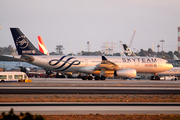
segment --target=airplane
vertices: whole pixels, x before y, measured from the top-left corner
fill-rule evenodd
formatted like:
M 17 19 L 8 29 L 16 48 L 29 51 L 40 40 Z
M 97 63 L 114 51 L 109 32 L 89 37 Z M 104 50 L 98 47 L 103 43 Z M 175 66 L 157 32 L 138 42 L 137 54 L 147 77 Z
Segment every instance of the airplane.
M 166 76 L 164 75 L 169 76 L 179 76 L 180 78 L 180 67 L 174 67 L 172 69 L 162 72 L 158 73 L 159 76 Z M 175 65 L 173 66 L 177 66 L 179 61 L 180 61 L 176 55 L 174 53 L 173 55 L 173 60 L 168 60 L 168 61 L 173 63 Z
M 12 61 L 14 62 L 10 61 L 0 61 L 0 68 L 4 68 L 4 69 L 9 71 L 10 70 L 17 70 L 21 69 L 19 70 L 26 73 L 29 73 L 30 71 L 30 69 L 38 69 L 40 68 L 36 66 L 28 63 L 26 62 L 18 62 Z M 38 43 L 40 52 L 44 53 L 45 54 L 49 55 L 48 51 L 41 37 L 42 36 L 38 36 Z M 52 73 L 53 72 L 47 71 L 50 72 L 48 75 Z
M 160 77 L 169 76 L 180 76 L 180 67 L 174 67 L 166 71 L 160 72 L 159 72 L 156 74 Z M 125 53 L 130 53 L 126 55 L 129 56 L 127 55 L 131 56 L 134 56 L 135 55 L 131 50 L 126 44 L 123 44 L 124 50 L 125 51 L 127 52 Z M 176 55 L 173 55 L 174 60 L 168 60 L 168 62 L 174 65 L 176 62 L 177 61 L 179 60 Z M 151 76 L 151 80 L 155 79 L 153 78 L 155 77 Z
M 5 68 L 5 70 L 9 70 L 7 71 L 14 69 L 14 70 L 18 70 L 20 67 L 20 71 L 25 72 L 29 72 L 31 68 L 32 69 L 38 69 L 39 67 L 33 65 L 25 62 L 16 62 L 4 61 L 0 61 L 0 68 Z
M 173 55 L 173 59 L 175 60 L 179 60 L 179 59 L 174 53 Z
M 166 60 L 173 65 L 175 67 L 180 67 L 180 61 L 174 53 L 173 55 L 173 59 L 171 60 L 172 59 Z M 126 44 L 122 44 L 123 49 L 126 56 L 136 56 L 136 54 L 132 52 L 132 51 Z M 138 57 L 138 56 L 137 55 L 137 57 Z
M 44 54 L 49 55 L 48 51 L 45 45 L 41 36 L 38 36 L 38 41 L 39 51 L 43 53 Z M 49 75 L 50 75 L 54 72 L 53 71 L 46 69 L 44 70 L 46 70 L 46 74 Z
M 19 56 L 13 56 L 15 57 L 13 58 L 20 59 L 29 63 L 49 70 L 61 72 L 75 72 L 84 73 L 90 75 L 88 76 L 83 76 L 82 79 L 85 80 L 91 80 L 94 78 L 89 74 L 93 74 L 95 80 L 105 80 L 107 76 L 115 76 L 129 78 L 133 78 L 135 77 L 137 73 L 152 73 L 156 75 L 158 72 L 162 72 L 168 70 L 172 68 L 172 65 L 166 60 L 160 58 L 150 57 L 132 57 L 110 56 L 101 56 L 103 57 L 97 56 L 65 56 L 67 55 L 62 56 L 56 55 L 57 56 L 50 55 L 46 55 L 39 51 L 28 39 L 20 30 L 19 28 L 10 28 L 14 41 Z M 158 79 L 158 76 L 155 77 Z
M 173 60 L 169 61 L 171 60 L 168 60 L 173 66 L 180 67 L 180 61 L 176 55 L 174 53 L 173 55 Z
M 169 70 L 162 72 L 157 73 L 157 75 L 161 77 L 164 76 L 180 76 L 180 67 L 174 67 Z
M 38 36 L 38 39 L 39 51 L 47 55 L 49 55 L 48 51 L 45 45 L 41 36 Z

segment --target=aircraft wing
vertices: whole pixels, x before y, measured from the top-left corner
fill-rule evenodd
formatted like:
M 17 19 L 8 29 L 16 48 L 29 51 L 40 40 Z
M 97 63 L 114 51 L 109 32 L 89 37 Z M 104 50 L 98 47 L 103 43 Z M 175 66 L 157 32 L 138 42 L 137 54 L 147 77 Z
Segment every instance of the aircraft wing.
M 111 61 L 107 60 L 105 56 L 102 56 L 102 62 L 101 63 L 96 65 L 96 69 L 100 69 L 109 70 L 118 70 L 122 68 L 118 67 L 120 66 L 115 63 Z

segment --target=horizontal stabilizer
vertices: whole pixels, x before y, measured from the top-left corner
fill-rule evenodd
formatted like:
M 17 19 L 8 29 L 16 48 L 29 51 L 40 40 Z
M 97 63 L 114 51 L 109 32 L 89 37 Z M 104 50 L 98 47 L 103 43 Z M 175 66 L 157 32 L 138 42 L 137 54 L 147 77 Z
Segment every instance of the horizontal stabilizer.
M 25 61 L 30 62 L 34 61 L 34 57 L 33 57 L 29 55 L 23 55 L 22 54 L 21 59 Z

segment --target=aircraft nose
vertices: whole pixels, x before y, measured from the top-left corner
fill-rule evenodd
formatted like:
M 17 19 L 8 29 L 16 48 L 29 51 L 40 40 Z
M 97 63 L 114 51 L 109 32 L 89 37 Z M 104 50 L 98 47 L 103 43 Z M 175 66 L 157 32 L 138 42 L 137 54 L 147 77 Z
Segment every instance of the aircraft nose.
M 173 66 L 174 65 L 170 64 L 168 66 L 169 69 L 173 68 Z

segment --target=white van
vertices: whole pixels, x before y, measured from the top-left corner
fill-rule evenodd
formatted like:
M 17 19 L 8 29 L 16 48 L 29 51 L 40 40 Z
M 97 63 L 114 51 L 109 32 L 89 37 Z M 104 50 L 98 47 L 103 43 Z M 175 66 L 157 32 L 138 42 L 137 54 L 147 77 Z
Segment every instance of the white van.
M 23 72 L 0 72 L 0 81 L 3 82 L 15 82 L 28 80 L 28 76 Z

